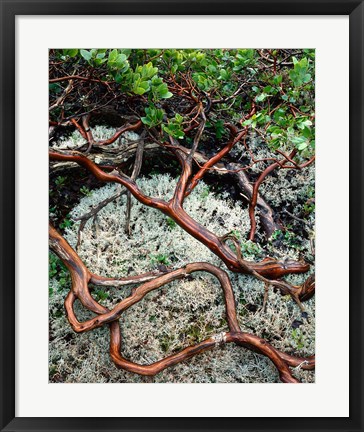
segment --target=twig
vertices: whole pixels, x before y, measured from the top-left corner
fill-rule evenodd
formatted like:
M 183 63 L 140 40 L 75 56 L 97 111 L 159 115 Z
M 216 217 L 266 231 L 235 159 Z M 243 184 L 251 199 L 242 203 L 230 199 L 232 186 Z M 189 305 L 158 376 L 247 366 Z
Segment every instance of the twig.
M 139 174 L 142 166 L 144 147 L 144 138 L 145 134 L 144 132 L 138 143 L 136 153 L 134 165 L 131 177 L 132 180 L 135 181 Z M 126 211 L 125 224 L 125 231 L 129 236 L 131 235 L 130 222 L 131 209 L 132 205 L 131 196 L 130 192 L 128 190 L 127 195 Z
M 126 193 L 126 191 L 121 189 L 116 193 L 114 194 L 110 197 L 100 202 L 97 206 L 93 207 L 90 211 L 83 215 L 78 217 L 75 217 L 74 220 L 76 221 L 80 220 L 81 222 L 79 226 L 78 231 L 76 250 L 78 250 L 80 246 L 81 242 L 81 234 L 87 222 L 91 217 L 95 217 L 100 210 L 110 203 L 118 198 L 122 195 Z

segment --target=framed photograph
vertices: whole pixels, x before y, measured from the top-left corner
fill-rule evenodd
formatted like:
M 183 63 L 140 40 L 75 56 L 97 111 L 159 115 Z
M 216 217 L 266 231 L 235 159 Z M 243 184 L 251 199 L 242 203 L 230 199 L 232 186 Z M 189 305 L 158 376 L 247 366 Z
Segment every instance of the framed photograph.
M 362 390 L 361 199 L 363 92 L 363 1 L 241 2 L 71 2 L 1 1 L 2 44 L 1 55 L 1 308 L 1 430 L 231 430 L 363 430 L 361 407 Z

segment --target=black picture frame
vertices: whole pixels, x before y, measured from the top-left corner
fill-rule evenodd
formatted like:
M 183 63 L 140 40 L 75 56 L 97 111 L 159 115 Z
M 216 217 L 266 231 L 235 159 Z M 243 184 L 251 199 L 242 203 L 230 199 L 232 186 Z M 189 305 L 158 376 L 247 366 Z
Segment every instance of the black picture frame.
M 1 8 L 1 116 L 0 131 L 1 135 L 0 156 L 0 282 L 1 331 L 0 384 L 0 431 L 137 431 L 161 430 L 165 431 L 204 430 L 275 430 L 320 431 L 326 430 L 363 431 L 363 319 L 362 270 L 364 266 L 362 254 L 363 235 L 362 230 L 362 197 L 364 94 L 364 1 L 350 0 L 278 0 L 196 0 L 150 0 L 66 1 L 0 0 Z M 350 24 L 350 86 L 349 90 L 350 102 L 350 265 L 350 413 L 349 418 L 193 418 L 46 418 L 20 418 L 15 416 L 15 241 L 15 46 L 15 15 L 84 15 L 87 8 L 87 15 L 177 15 L 181 14 L 200 15 L 348 15 Z M 311 401 L 297 401 L 303 407 Z M 337 346 L 332 346 L 333 352 L 340 347 L 340 340 Z M 228 400 L 224 400 L 224 406 L 228 407 Z

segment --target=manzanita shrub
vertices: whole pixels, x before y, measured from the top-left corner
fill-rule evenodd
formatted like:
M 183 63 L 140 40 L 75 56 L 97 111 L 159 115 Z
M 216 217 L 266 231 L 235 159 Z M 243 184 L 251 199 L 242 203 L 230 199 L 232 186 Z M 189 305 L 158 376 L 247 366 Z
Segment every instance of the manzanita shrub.
M 180 139 L 186 137 L 182 127 L 191 119 L 184 115 L 186 106 L 180 100 L 187 93 L 186 80 L 193 86 L 192 95 L 205 94 L 212 102 L 211 112 L 206 126 L 219 140 L 229 132 L 223 127 L 225 122 L 238 122 L 256 131 L 273 151 L 279 150 L 289 153 L 294 147 L 302 158 L 310 158 L 314 153 L 315 144 L 314 123 L 314 103 L 315 53 L 314 49 L 290 50 L 221 49 L 210 50 L 181 49 L 66 49 L 62 50 L 51 50 L 50 55 L 55 64 L 61 62 L 63 70 L 70 75 L 81 75 L 105 83 L 104 89 L 99 88 L 100 96 L 108 90 L 113 97 L 135 103 L 132 96 L 142 96 L 143 106 L 140 113 L 137 109 L 143 123 L 150 128 L 159 126 L 165 135 Z M 64 106 L 63 117 L 69 117 L 88 108 L 94 102 L 91 95 L 85 95 L 82 106 L 78 100 Z M 50 98 L 57 97 L 62 90 L 62 83 L 50 82 Z M 60 121 L 60 114 L 59 110 L 52 110 L 51 120 Z M 244 120 L 244 115 L 250 112 L 255 105 L 255 113 L 248 119 Z M 60 71 L 54 66 L 54 73 L 59 75 Z
M 259 306 L 248 304 L 231 282 L 236 274 L 249 278 L 248 289 L 255 289 L 257 280 L 262 286 L 262 318 L 265 314 L 270 288 L 274 288 L 289 301 L 293 299 L 302 319 L 293 321 L 291 335 L 298 350 L 304 349 L 303 326 L 309 315 L 303 303 L 311 299 L 315 293 L 314 260 L 314 221 L 315 199 L 312 167 L 315 159 L 315 51 L 310 49 L 51 49 L 49 55 L 50 177 L 50 247 L 71 273 L 71 285 L 65 303 L 68 320 L 75 332 L 83 333 L 105 326 L 110 329 L 110 357 L 119 368 L 142 375 L 154 375 L 191 357 L 221 344 L 232 343 L 262 354 L 273 362 L 283 382 L 298 382 L 290 368 L 314 369 L 315 356 L 305 357 L 282 351 L 274 346 L 274 338 L 263 332 L 261 336 L 245 331 L 239 321 L 236 294 L 248 312 L 254 313 Z M 171 282 L 188 277 L 195 272 L 209 273 L 218 279 L 222 289 L 228 330 L 195 343 L 199 338 L 193 337 L 189 346 L 170 353 L 170 334 L 162 343 L 164 358 L 148 365 L 131 362 L 122 356 L 120 318 L 126 309 L 139 302 L 149 293 Z M 80 257 L 82 232 L 90 219 L 95 226 L 95 239 L 99 238 L 100 226 L 98 219 L 104 207 L 120 199 L 123 193 L 125 200 L 124 220 L 117 211 L 115 223 L 129 240 L 133 238 L 135 225 L 131 218 L 132 198 L 157 212 L 158 227 L 177 231 L 177 225 L 216 257 L 216 265 L 202 261 L 195 247 L 193 261 L 175 269 L 176 257 L 168 242 L 159 250 L 143 252 L 155 270 L 132 276 L 128 272 L 137 266 L 135 262 L 128 263 L 127 275 L 122 278 L 95 273 Z M 193 215 L 188 209 L 188 199 L 202 179 L 208 179 L 200 192 L 201 207 L 211 199 L 212 189 L 226 199 L 221 215 L 214 209 L 206 221 L 201 214 Z M 72 207 L 80 197 L 93 197 L 94 189 L 105 183 L 117 183 L 118 189 L 84 214 L 72 219 Z M 158 190 L 151 192 L 147 181 L 141 188 L 138 176 L 164 175 L 168 171 L 174 186 L 171 194 L 158 194 Z M 139 284 L 129 296 L 108 307 L 103 304 L 108 298 L 100 287 L 121 286 L 126 284 Z M 250 233 L 237 224 L 230 226 L 232 201 L 245 208 L 245 225 L 249 219 Z M 95 256 L 109 264 L 112 237 L 109 233 L 102 247 L 97 241 Z M 74 307 L 78 300 L 86 310 L 97 315 L 81 322 Z M 77 241 L 71 246 L 61 234 L 77 228 Z M 50 263 L 51 275 L 56 277 L 60 267 L 55 261 Z M 286 334 L 291 324 L 284 322 L 282 328 Z M 164 234 L 157 234 L 161 243 L 166 240 Z M 139 234 L 140 242 L 144 244 L 145 234 Z M 212 220 L 215 224 L 213 229 L 207 228 Z M 188 334 L 196 335 L 195 329 Z

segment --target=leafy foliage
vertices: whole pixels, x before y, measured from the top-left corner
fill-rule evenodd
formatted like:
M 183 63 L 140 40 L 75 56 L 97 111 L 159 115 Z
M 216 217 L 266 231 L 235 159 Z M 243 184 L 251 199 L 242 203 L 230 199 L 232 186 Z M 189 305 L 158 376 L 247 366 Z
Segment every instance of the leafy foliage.
M 49 275 L 49 279 L 57 278 L 59 285 L 59 290 L 63 291 L 69 288 L 71 281 L 70 275 L 66 267 L 62 262 L 57 256 L 50 252 L 49 255 L 49 269 L 48 271 Z M 49 295 L 53 295 L 53 288 L 49 288 Z
M 309 49 L 291 50 L 219 49 L 73 49 L 51 50 L 51 59 L 61 61 L 63 70 L 73 76 L 75 69 L 77 74 L 103 83 L 93 95 L 87 91 L 88 85 L 84 80 L 81 84 L 85 90 L 81 107 L 71 103 L 64 106 L 63 117 L 75 115 L 78 111 L 83 112 L 96 103 L 107 91 L 111 97 L 124 100 L 124 105 L 132 107 L 140 116 L 144 124 L 150 128 L 157 128 L 163 140 L 168 136 L 181 140 L 187 139 L 186 132 L 195 114 L 181 103 L 181 98 L 193 98 L 205 104 L 212 100 L 221 101 L 213 105 L 206 126 L 218 141 L 227 137 L 225 122 L 238 122 L 259 134 L 271 151 L 289 152 L 296 148 L 299 158 L 308 158 L 314 154 L 315 144 L 314 121 L 314 67 L 315 51 Z M 68 83 L 54 83 L 50 82 L 50 98 L 57 98 Z M 62 112 L 56 107 L 50 114 L 55 121 Z M 51 71 L 57 76 L 62 73 L 52 66 Z M 252 116 L 246 117 L 254 106 L 256 110 Z

